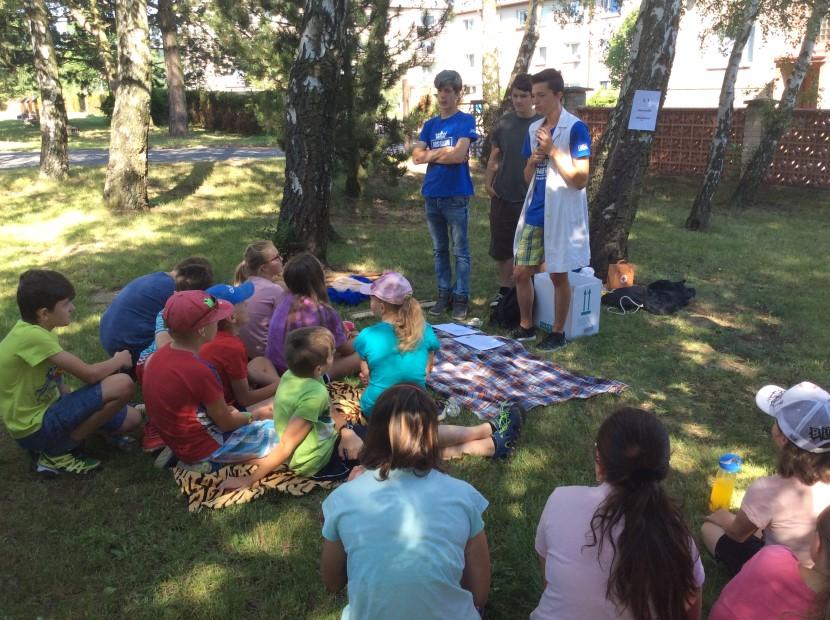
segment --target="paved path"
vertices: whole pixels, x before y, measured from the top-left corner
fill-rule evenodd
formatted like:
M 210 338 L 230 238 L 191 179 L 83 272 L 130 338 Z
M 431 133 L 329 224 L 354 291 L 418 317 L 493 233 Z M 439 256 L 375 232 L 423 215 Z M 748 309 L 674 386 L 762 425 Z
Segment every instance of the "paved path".
M 284 157 L 284 153 L 278 148 L 263 147 L 230 147 L 161 148 L 151 149 L 149 155 L 150 163 L 169 163 L 191 161 L 223 161 L 231 159 L 247 159 L 280 158 Z M 0 170 L 34 167 L 39 166 L 39 152 L 0 152 Z M 106 165 L 108 160 L 108 149 L 69 149 L 70 165 L 101 166 Z

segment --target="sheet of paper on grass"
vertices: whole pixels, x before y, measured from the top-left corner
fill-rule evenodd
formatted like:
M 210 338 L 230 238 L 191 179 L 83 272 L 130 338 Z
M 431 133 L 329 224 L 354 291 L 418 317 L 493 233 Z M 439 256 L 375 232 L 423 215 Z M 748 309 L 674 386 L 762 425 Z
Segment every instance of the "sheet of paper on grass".
M 447 323 L 443 324 L 432 325 L 433 328 L 454 336 L 465 336 L 477 334 L 479 331 L 466 326 L 453 323 Z
M 466 346 L 482 351 L 493 349 L 502 346 L 503 342 L 485 334 L 476 334 L 455 338 L 456 341 Z

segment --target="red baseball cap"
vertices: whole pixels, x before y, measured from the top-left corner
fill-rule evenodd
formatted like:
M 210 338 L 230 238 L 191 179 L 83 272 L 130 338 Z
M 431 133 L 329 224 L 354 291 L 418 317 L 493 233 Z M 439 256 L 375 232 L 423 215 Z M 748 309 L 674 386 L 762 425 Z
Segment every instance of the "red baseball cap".
M 203 326 L 220 321 L 232 315 L 234 311 L 234 305 L 224 300 L 220 300 L 204 291 L 197 290 L 175 292 L 166 302 L 163 312 L 163 318 L 169 329 L 178 332 L 192 332 Z

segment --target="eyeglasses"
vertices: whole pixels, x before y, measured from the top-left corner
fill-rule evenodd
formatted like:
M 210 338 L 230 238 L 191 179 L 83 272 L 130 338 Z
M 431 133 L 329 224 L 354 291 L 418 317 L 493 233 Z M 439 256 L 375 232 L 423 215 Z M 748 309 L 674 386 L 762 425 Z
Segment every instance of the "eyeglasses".
M 274 262 L 281 261 L 282 259 L 281 255 L 278 253 L 276 256 L 271 259 L 268 260 L 268 262 Z

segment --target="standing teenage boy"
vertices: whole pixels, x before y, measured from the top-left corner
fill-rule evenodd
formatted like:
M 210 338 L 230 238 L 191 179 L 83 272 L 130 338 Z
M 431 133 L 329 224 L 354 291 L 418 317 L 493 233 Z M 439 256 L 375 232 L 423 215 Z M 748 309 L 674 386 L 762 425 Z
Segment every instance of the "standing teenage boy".
M 428 312 L 434 316 L 440 315 L 452 305 L 452 318 L 466 319 L 470 289 L 470 255 L 468 239 L 468 202 L 473 190 L 468 161 L 470 144 L 478 139 L 474 116 L 459 111 L 458 106 L 461 97 L 462 81 L 458 72 L 445 69 L 436 76 L 434 82 L 440 114 L 426 122 L 413 149 L 412 159 L 415 164 L 429 164 L 422 188 L 429 231 L 432 239 L 434 260 L 438 289 L 438 301 Z M 455 281 L 453 281 L 449 255 L 451 238 L 455 260 Z
M 534 113 L 532 101 L 532 82 L 529 74 L 519 74 L 513 81 L 510 92 L 514 111 L 506 113 L 498 121 L 491 135 L 491 150 L 485 175 L 485 189 L 490 197 L 490 256 L 496 261 L 499 290 L 490 306 L 496 306 L 511 286 L 513 267 L 513 239 L 528 187 L 524 177 L 524 170 L 527 158 L 523 153 L 523 147 L 530 124 L 542 117 Z
M 536 337 L 532 314 L 534 293 L 532 279 L 544 263 L 553 283 L 555 296 L 555 313 L 552 332 L 537 345 L 537 351 L 554 351 L 566 345 L 564 327 L 571 301 L 568 272 L 587 265 L 590 260 L 586 187 L 589 175 L 590 135 L 587 125 L 563 108 L 564 83 L 561 73 L 554 69 L 546 69 L 532 76 L 532 95 L 536 112 L 544 117 L 530 125 L 523 151 L 528 158 L 524 171 L 525 180 L 530 184 L 514 238 L 515 269 L 514 274 L 521 319 L 519 327 L 511 335 L 518 340 L 531 340 Z

